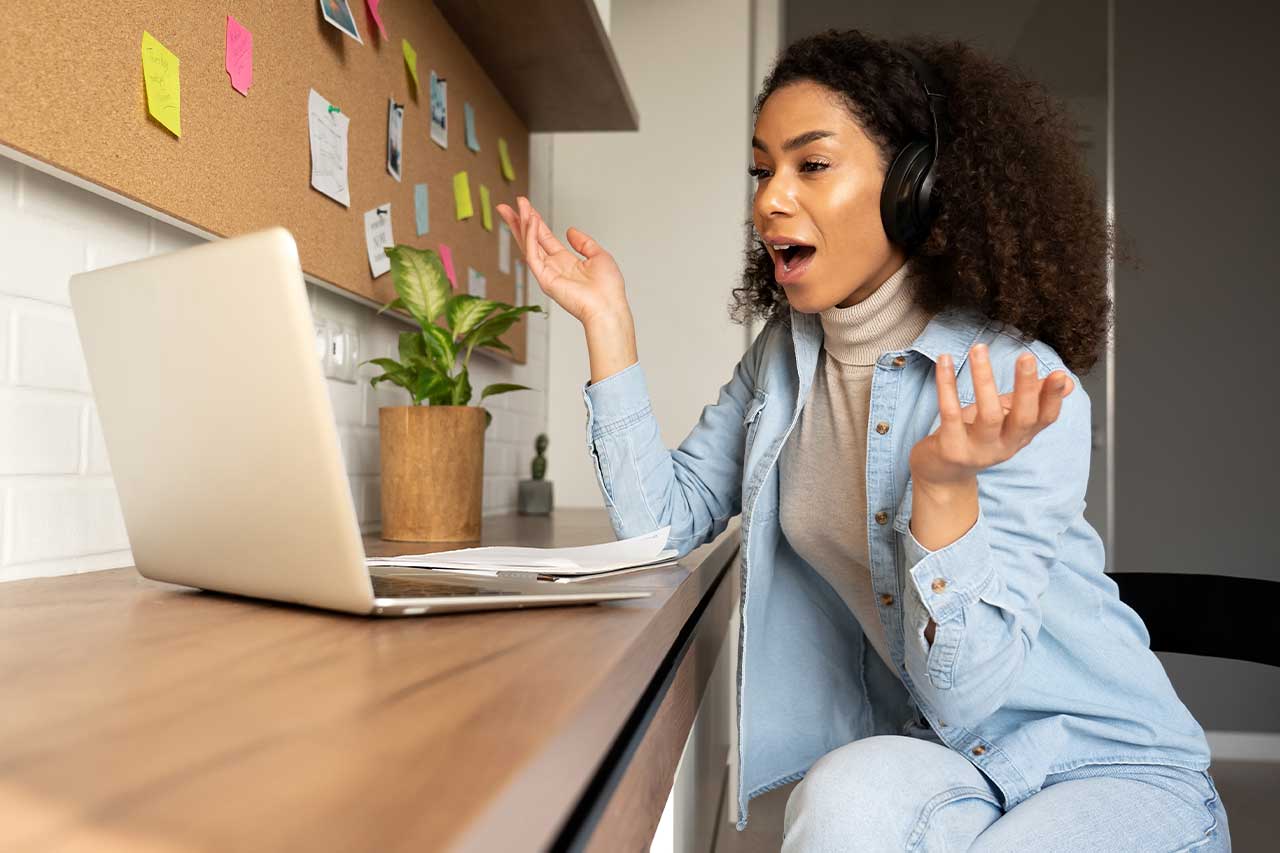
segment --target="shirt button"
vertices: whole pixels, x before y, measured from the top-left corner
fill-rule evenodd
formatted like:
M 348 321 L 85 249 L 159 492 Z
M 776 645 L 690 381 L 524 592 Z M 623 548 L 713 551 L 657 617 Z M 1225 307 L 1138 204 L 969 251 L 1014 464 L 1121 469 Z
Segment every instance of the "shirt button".
M 876 522 L 882 525 L 887 523 L 889 517 L 887 512 L 882 510 L 876 513 L 874 517 Z
M 979 756 L 983 755 L 985 752 L 985 748 L 981 745 L 977 745 L 971 750 L 974 755 Z
M 878 433 L 882 435 L 886 434 L 889 430 L 889 424 L 885 422 L 879 422 L 875 428 Z
M 881 602 L 884 606 L 888 606 L 892 605 L 894 598 L 892 594 L 887 594 L 881 594 Z
M 938 593 L 942 592 L 945 589 L 947 581 L 943 578 L 935 578 L 930 585 L 933 592 Z
M 902 355 L 894 358 L 892 362 L 893 366 L 898 367 L 902 367 L 905 363 L 906 359 Z

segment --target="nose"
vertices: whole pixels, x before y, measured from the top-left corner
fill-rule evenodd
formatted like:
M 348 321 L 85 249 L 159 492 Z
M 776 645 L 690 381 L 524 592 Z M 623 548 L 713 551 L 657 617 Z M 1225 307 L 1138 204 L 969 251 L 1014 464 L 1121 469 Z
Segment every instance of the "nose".
M 754 201 L 756 219 L 762 222 L 774 218 L 785 217 L 794 215 L 797 207 L 794 182 L 783 175 L 773 174 L 758 188 Z

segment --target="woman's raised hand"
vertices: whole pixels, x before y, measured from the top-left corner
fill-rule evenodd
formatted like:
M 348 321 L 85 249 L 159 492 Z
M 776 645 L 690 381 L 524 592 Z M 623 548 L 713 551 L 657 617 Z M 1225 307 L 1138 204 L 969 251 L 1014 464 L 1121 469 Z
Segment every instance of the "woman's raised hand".
M 567 230 L 566 236 L 575 253 L 561 244 L 526 198 L 517 196 L 518 211 L 505 204 L 498 204 L 496 208 L 514 235 L 524 256 L 529 270 L 547 295 L 586 326 L 596 319 L 629 312 L 622 275 L 612 256 L 587 234 L 572 226 Z
M 1064 371 L 1054 371 L 1041 380 L 1036 377 L 1035 356 L 1025 352 L 1016 362 L 1015 387 L 1011 394 L 998 395 L 986 345 L 978 344 L 969 351 L 976 402 L 962 409 L 959 402 L 954 371 L 949 354 L 939 357 L 935 373 L 941 423 L 937 430 L 914 445 L 908 458 L 912 477 L 919 482 L 942 486 L 963 482 L 985 469 L 1008 459 L 1058 418 L 1063 398 L 1073 390 L 1073 384 Z

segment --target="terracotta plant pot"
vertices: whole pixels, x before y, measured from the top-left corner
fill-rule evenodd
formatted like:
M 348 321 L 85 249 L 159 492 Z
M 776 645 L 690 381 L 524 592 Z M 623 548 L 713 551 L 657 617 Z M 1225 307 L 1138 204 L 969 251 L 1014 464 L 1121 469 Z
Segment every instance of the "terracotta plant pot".
M 444 542 L 479 541 L 481 536 L 485 410 L 478 406 L 409 405 L 380 408 L 381 486 L 382 538 L 387 540 Z

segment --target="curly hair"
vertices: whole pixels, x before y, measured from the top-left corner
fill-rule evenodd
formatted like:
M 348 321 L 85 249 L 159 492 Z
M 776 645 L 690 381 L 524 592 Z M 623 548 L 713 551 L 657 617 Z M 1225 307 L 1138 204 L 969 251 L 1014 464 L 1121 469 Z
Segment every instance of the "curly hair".
M 1074 136 L 1074 125 L 1064 106 L 1016 69 L 983 56 L 966 43 L 916 35 L 899 41 L 933 66 L 944 87 L 945 107 L 939 118 L 940 152 L 935 167 L 935 218 L 927 238 L 912 251 L 910 272 L 916 300 L 930 313 L 953 307 L 975 308 L 992 321 L 1012 327 L 1024 341 L 1038 339 L 1052 347 L 1072 371 L 1085 373 L 1095 364 L 1110 332 L 1111 301 L 1107 293 L 1107 260 L 1129 257 L 1117 244 Z M 931 121 L 924 93 L 908 60 L 891 48 L 890 43 L 855 30 L 830 30 L 793 42 L 776 60 L 754 105 L 756 117 L 770 93 L 792 82 L 811 81 L 835 91 L 860 127 L 878 147 L 885 171 L 901 146 L 916 138 L 931 136 Z M 768 253 L 748 222 L 748 243 L 741 287 L 733 288 L 733 320 L 789 320 L 789 306 Z

